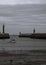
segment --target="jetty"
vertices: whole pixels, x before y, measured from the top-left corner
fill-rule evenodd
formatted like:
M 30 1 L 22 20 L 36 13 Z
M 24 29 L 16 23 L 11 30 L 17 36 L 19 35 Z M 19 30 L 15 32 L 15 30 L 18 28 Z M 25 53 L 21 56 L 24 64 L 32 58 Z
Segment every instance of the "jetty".
M 4 32 L 0 33 L 0 39 L 9 39 L 10 37 L 9 33 L 5 33 L 5 25 L 3 23 L 3 31 Z
M 35 33 L 35 29 L 34 27 L 33 33 L 26 33 L 28 34 L 24 33 L 25 34 L 21 33 L 20 32 L 19 37 L 23 37 L 35 39 L 46 39 L 46 33 Z

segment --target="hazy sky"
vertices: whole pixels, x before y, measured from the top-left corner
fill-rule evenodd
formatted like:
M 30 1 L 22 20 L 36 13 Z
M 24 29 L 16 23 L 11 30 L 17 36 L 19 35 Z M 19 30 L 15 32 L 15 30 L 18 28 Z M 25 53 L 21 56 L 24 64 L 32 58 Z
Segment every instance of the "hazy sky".
M 37 3 L 35 4 L 39 3 L 37 4 L 42 3 L 46 3 L 46 0 L 0 0 L 0 4 L 27 4 L 32 3 L 30 4 Z
M 30 32 L 28 33 L 32 32 L 33 28 L 34 28 L 34 26 L 37 31 L 35 32 L 46 32 L 46 6 L 42 5 L 43 6 L 39 5 L 35 6 L 37 5 L 34 6 L 34 5 L 33 6 L 27 5 L 22 6 L 24 5 L 20 6 L 9 6 L 11 7 L 7 6 L 9 7 L 5 6 L 0 6 L 0 32 L 1 31 L 3 30 L 1 29 L 2 27 L 1 23 L 2 25 L 4 23 L 6 27 L 6 32 L 12 33 L 16 34 L 14 33 L 18 34 L 20 32 Z M 4 4 L 8 5 L 21 4 L 42 4 L 42 3 L 45 4 L 46 2 L 46 0 L 0 0 L 0 4 L 2 4 L 6 5 Z M 41 24 L 42 24 L 42 25 L 38 25 Z M 13 25 L 14 24 L 16 25 Z M 43 24 L 44 24 L 45 25 L 43 25 Z M 36 28 L 36 26 L 37 26 L 37 27 Z

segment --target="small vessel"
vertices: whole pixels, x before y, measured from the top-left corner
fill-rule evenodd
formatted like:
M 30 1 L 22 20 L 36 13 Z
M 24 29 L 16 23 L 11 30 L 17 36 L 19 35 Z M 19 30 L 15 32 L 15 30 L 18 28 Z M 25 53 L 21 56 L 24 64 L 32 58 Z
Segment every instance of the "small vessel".
M 17 42 L 13 39 L 14 40 L 11 40 L 7 43 L 15 43 Z
M 14 37 L 12 37 L 9 42 L 10 43 L 16 43 L 16 41 Z
M 16 42 L 15 39 L 12 39 L 11 42 L 14 43 Z

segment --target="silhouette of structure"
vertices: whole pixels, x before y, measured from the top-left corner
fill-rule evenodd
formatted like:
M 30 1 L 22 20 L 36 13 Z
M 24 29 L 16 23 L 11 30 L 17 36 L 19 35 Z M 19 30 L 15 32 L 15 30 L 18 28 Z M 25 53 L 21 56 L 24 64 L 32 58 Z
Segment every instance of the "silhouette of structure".
M 5 33 L 5 25 L 3 23 L 3 31 L 4 32 L 0 33 L 0 39 L 9 39 L 10 37 L 9 33 Z
M 3 23 L 3 33 L 5 33 L 5 29 L 4 31 L 5 28 L 5 25 Z
M 35 29 L 34 27 L 33 33 L 35 33 Z
M 29 38 L 27 37 L 34 39 L 46 39 L 46 33 L 35 33 L 35 27 L 33 30 L 33 33 L 28 34 L 30 33 L 26 34 L 22 34 L 22 33 L 18 36 L 20 37 L 24 37 Z

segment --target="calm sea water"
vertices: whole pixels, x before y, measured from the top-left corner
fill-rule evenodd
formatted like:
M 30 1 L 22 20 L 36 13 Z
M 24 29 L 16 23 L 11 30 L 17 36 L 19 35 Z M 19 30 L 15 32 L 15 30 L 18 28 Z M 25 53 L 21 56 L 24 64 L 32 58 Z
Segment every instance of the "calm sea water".
M 15 42 L 11 41 L 13 37 L 12 35 L 11 38 L 8 40 L 0 40 L 0 50 L 4 50 L 2 51 L 7 50 L 5 51 L 17 50 L 44 50 L 45 49 L 46 51 L 46 40 L 35 39 L 27 38 L 20 38 L 17 36 L 15 36 Z

